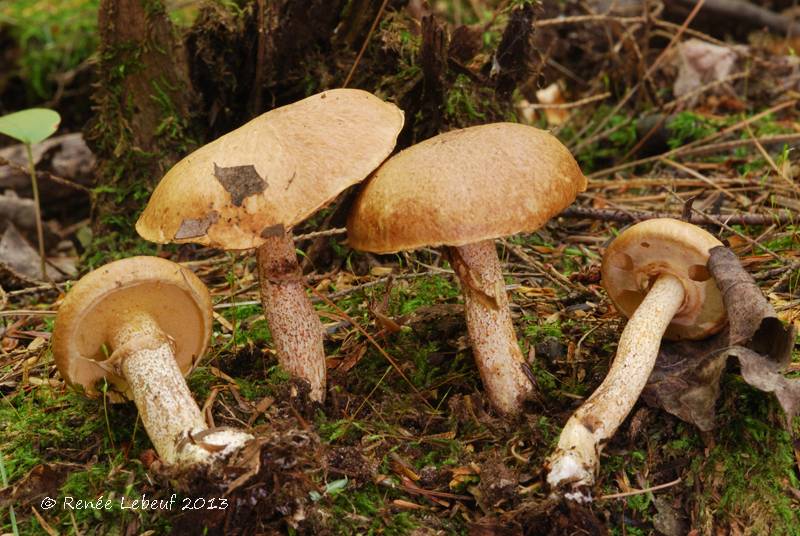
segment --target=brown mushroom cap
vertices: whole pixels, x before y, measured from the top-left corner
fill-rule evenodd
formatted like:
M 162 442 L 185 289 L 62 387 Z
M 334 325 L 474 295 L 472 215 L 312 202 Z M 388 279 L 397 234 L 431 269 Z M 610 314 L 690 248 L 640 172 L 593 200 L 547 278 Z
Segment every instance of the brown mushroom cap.
M 96 384 L 105 377 L 112 389 L 126 395 L 128 388 L 126 381 L 109 367 L 103 367 L 101 363 L 107 359 L 103 346 L 108 344 L 112 333 L 122 325 L 132 312 L 146 312 L 155 320 L 162 332 L 173 340 L 176 360 L 181 371 L 186 374 L 204 353 L 210 338 L 212 322 L 212 302 L 207 288 L 191 271 L 173 262 L 155 257 L 140 256 L 128 258 L 110 263 L 89 273 L 73 286 L 60 306 L 53 331 L 53 353 L 56 364 L 62 376 L 69 385 L 81 386 L 89 396 L 97 396 Z
M 715 237 L 697 226 L 678 220 L 664 218 L 643 221 L 627 229 L 616 238 L 607 249 L 602 262 L 602 283 L 616 307 L 628 317 L 634 313 L 658 275 L 667 273 L 677 277 L 683 283 L 685 294 L 684 302 L 663 337 L 672 340 L 688 339 L 697 340 L 707 337 L 721 330 L 728 321 L 721 294 L 706 267 L 710 249 L 722 245 Z
M 441 245 L 459 246 L 537 229 L 571 203 L 586 186 L 586 179 L 569 151 L 551 134 L 533 127 L 512 123 L 495 123 L 447 132 L 410 147 L 386 161 L 369 180 L 356 201 L 348 219 L 348 242 L 353 248 L 379 253 L 385 253 Z
M 266 237 L 294 226 L 334 199 L 340 192 L 363 179 L 391 153 L 404 121 L 403 111 L 363 90 L 337 89 L 317 94 L 295 103 L 272 110 L 195 151 L 176 164 L 159 183 L 136 225 L 137 232 L 145 239 L 159 243 L 176 242 L 193 242 L 225 249 L 247 249 L 260 246 Z

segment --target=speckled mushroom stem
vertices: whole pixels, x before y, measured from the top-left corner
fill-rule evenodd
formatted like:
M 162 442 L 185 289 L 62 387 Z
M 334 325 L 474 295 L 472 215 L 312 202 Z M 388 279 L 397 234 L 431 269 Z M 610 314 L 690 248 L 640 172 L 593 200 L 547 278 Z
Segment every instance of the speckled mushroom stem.
M 318 316 L 306 294 L 301 270 L 298 263 L 293 240 L 289 234 L 282 232 L 275 236 L 270 236 L 257 251 L 257 258 L 263 307 L 281 367 L 293 376 L 310 382 L 310 398 L 317 401 L 325 400 L 326 366 L 323 339 L 323 327 Z
M 474 356 L 488 397 L 494 408 L 506 415 L 517 415 L 521 410 L 523 401 L 534 394 L 534 385 L 524 370 L 526 365 L 516 337 L 508 305 L 508 301 L 499 261 L 493 239 L 462 246 L 449 248 L 449 254 L 454 270 L 461 281 L 462 291 L 465 297 L 465 312 L 467 325 Z
M 620 338 L 616 355 L 608 374 L 600 386 L 571 417 L 561 433 L 557 449 L 549 461 L 550 470 L 547 479 L 549 484 L 555 489 L 571 485 L 574 491 L 565 493 L 565 497 L 579 501 L 590 500 L 578 487 L 592 485 L 599 465 L 599 453 L 604 441 L 611 437 L 632 409 L 647 381 L 655 364 L 662 338 L 669 324 L 682 305 L 685 294 L 684 287 L 678 278 L 664 273 L 658 277 L 639 306 L 629 320 Z
M 171 341 L 147 313 L 132 312 L 124 315 L 124 320 L 113 330 L 114 334 L 109 342 L 113 352 L 109 361 L 119 364 L 122 375 L 127 381 L 144 426 L 158 454 L 166 464 L 181 466 L 208 464 L 223 458 L 241 448 L 252 436 L 244 432 L 230 429 L 219 429 L 209 430 L 176 362 Z

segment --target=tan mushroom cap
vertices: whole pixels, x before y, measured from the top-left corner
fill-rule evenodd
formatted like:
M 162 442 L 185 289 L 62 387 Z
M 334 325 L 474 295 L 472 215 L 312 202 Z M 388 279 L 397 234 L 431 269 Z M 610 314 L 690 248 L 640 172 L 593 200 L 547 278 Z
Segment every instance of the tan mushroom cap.
M 662 274 L 670 274 L 681 280 L 686 295 L 683 304 L 665 333 L 665 338 L 671 340 L 690 339 L 695 340 L 702 339 L 720 331 L 728 321 L 721 294 L 706 267 L 710 249 L 722 245 L 715 237 L 697 226 L 678 220 L 664 218 L 643 221 L 627 229 L 616 238 L 607 249 L 602 262 L 602 283 L 617 308 L 628 317 L 632 315 L 643 299 L 655 279 Z
M 247 249 L 260 246 L 265 238 L 297 224 L 331 201 L 343 190 L 362 180 L 392 152 L 404 121 L 403 111 L 363 90 L 337 89 L 317 94 L 295 103 L 272 110 L 195 151 L 176 164 L 158 184 L 135 227 L 142 237 L 153 242 L 193 242 L 225 249 Z
M 126 381 L 113 371 L 114 367 L 101 364 L 107 359 L 103 346 L 107 348 L 112 333 L 122 325 L 132 312 L 146 312 L 155 320 L 162 332 L 173 340 L 176 360 L 181 371 L 186 375 L 204 353 L 210 338 L 212 323 L 212 302 L 206 286 L 189 270 L 173 262 L 155 257 L 139 256 L 112 262 L 89 273 L 73 286 L 60 306 L 53 331 L 53 353 L 56 364 L 62 376 L 69 385 L 82 387 L 88 396 L 98 396 L 97 383 L 105 377 L 112 389 L 126 396 L 128 389 Z
M 459 246 L 538 229 L 572 202 L 580 191 L 586 190 L 586 179 L 569 151 L 551 134 L 533 127 L 512 123 L 495 123 L 447 132 L 410 147 L 386 161 L 369 180 L 355 203 L 348 220 L 348 242 L 353 248 L 379 253 L 385 253 L 441 245 Z

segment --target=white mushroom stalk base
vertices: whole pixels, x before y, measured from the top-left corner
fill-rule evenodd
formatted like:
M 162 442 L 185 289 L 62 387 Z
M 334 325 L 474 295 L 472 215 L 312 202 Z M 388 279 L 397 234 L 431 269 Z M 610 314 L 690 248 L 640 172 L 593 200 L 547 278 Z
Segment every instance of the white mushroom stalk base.
M 526 365 L 516 337 L 508 305 L 508 300 L 499 262 L 493 239 L 463 246 L 449 248 L 449 254 L 454 270 L 460 279 L 465 301 L 466 321 L 476 363 L 489 400 L 496 409 L 505 415 L 517 415 L 521 410 L 523 401 L 533 395 L 535 387 L 525 370 Z
M 573 491 L 563 493 L 566 498 L 581 501 L 592 499 L 579 488 L 593 485 L 595 475 L 599 467 L 599 455 L 603 443 L 612 436 L 634 406 L 650 375 L 655 364 L 663 334 L 683 303 L 685 289 L 678 278 L 665 274 L 659 276 L 639 306 L 629 320 L 620 338 L 616 356 L 606 378 L 599 387 L 590 397 L 571 417 L 562 431 L 556 452 L 549 459 L 550 470 L 546 480 L 557 493 L 569 485 Z
M 238 451 L 253 435 L 233 429 L 212 429 L 208 428 L 179 368 L 174 357 L 172 343 L 150 316 L 142 313 L 130 313 L 114 331 L 114 336 L 110 342 L 113 352 L 109 361 L 119 364 L 122 375 L 127 382 L 145 429 L 161 459 L 167 464 L 182 467 L 209 465 Z
M 317 314 L 306 294 L 301 270 L 298 263 L 293 240 L 290 235 L 282 232 L 277 236 L 271 236 L 257 250 L 261 295 L 265 316 L 269 325 L 279 363 L 291 376 L 305 380 L 310 384 L 310 396 L 312 400 L 323 402 L 325 396 L 326 366 L 323 339 L 323 327 Z

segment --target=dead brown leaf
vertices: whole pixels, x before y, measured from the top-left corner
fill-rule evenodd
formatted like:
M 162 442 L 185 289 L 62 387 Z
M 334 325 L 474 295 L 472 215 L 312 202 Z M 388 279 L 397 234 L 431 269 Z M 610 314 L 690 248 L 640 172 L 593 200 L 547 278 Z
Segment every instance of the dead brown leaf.
M 714 406 L 719 394 L 720 378 L 729 357 L 738 358 L 743 380 L 759 390 L 775 393 L 789 423 L 800 407 L 800 380 L 786 379 L 782 373 L 790 362 L 795 336 L 795 328 L 783 324 L 752 278 L 744 269 L 735 254 L 729 249 L 720 246 L 711 250 L 708 268 L 722 294 L 729 319 L 729 326 L 716 336 L 700 341 L 663 342 L 657 362 L 642 396 L 650 404 L 658 406 L 705 431 L 714 428 Z

